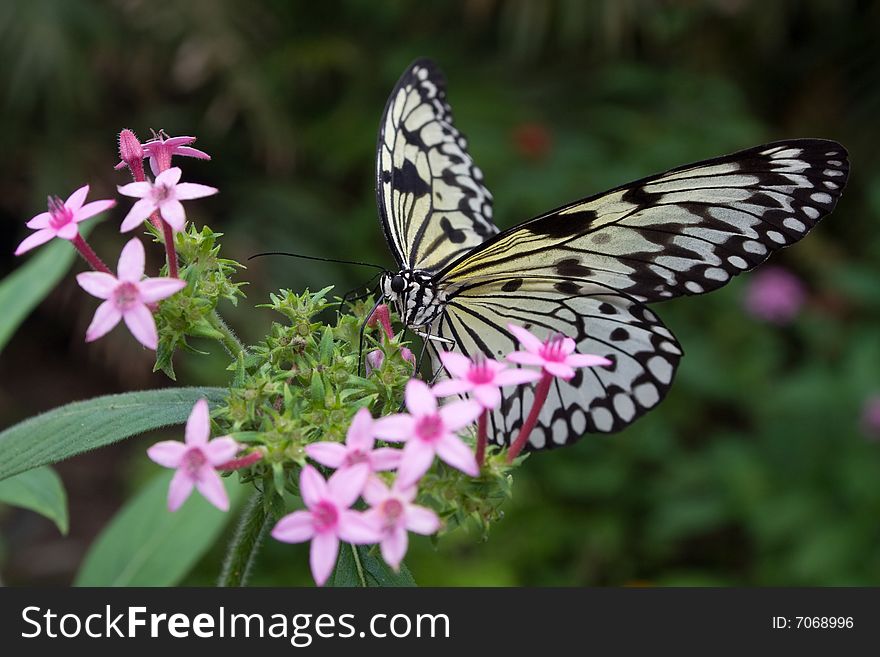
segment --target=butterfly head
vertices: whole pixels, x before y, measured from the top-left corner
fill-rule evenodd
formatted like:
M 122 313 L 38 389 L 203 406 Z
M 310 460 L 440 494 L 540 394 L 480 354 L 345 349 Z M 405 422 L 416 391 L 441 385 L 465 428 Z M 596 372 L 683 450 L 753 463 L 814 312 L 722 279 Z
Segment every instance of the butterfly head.
M 423 326 L 431 322 L 442 312 L 446 297 L 437 293 L 435 289 L 432 275 L 426 271 L 416 270 L 402 270 L 396 273 L 388 272 L 382 275 L 380 285 L 383 297 L 388 303 L 393 303 L 401 318 L 408 327 L 416 327 Z

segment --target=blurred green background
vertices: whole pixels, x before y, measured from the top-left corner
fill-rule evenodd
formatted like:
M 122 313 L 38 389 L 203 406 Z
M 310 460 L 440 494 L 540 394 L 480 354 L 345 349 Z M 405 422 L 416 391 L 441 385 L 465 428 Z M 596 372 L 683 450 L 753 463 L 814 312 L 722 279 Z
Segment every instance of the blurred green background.
M 809 298 L 795 321 L 781 327 L 752 318 L 742 306 L 750 274 L 712 295 L 669 302 L 657 308 L 687 352 L 670 396 L 659 409 L 616 437 L 588 437 L 573 447 L 531 457 L 516 474 L 513 500 L 487 540 L 459 532 L 439 544 L 417 539 L 407 560 L 418 582 L 427 585 L 880 585 L 880 427 L 865 425 L 864 407 L 880 388 L 880 5 L 868 2 L 483 0 L 436 3 L 353 0 L 321 3 L 229 0 L 181 2 L 33 0 L 0 4 L 0 211 L 2 275 L 22 263 L 10 255 L 49 193 L 64 196 L 89 181 L 95 198 L 110 197 L 127 176 L 114 172 L 116 132 L 127 126 L 146 139 L 150 128 L 195 135 L 213 162 L 183 161 L 185 179 L 218 186 L 222 194 L 191 206 L 192 217 L 225 233 L 224 253 L 240 260 L 267 247 L 392 264 L 377 224 L 373 187 L 374 150 L 379 116 L 394 81 L 414 57 L 431 56 L 445 69 L 456 119 L 495 197 L 497 222 L 504 228 L 565 202 L 674 166 L 788 136 L 839 139 L 850 149 L 853 174 L 838 210 L 801 243 L 771 259 L 801 277 Z M 0 427 L 69 401 L 99 394 L 165 385 L 163 376 L 150 374 L 151 358 L 121 329 L 91 346 L 82 341 L 95 306 L 68 275 L 34 311 L 0 355 Z M 67 538 L 34 513 L 0 507 L 0 578 L 12 584 L 69 583 L 91 541 L 130 494 L 157 471 L 142 451 L 155 435 L 75 458 L 58 468 L 70 496 L 71 530 Z M 367 270 L 306 261 L 262 259 L 243 272 L 249 298 L 238 310 L 222 309 L 244 339 L 258 340 L 271 319 L 255 308 L 272 289 L 335 286 L 341 293 L 367 280 Z M 305 547 L 269 543 L 254 577 L 258 584 L 308 583 Z M 225 382 L 222 356 L 177 358 L 178 379 L 186 385 Z M 129 204 L 123 203 L 91 234 L 94 248 L 112 262 L 124 241 L 115 229 Z M 211 583 L 222 551 L 219 545 L 185 582 Z

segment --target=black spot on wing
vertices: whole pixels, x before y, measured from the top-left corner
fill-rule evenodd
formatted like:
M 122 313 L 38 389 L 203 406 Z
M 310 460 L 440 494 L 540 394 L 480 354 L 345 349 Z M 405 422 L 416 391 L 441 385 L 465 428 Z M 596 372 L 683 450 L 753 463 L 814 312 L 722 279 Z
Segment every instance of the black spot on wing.
M 588 223 L 594 219 L 596 215 L 595 211 L 587 210 L 588 211 L 575 212 L 564 215 L 557 213 L 551 214 L 528 223 L 526 227 L 533 234 L 556 238 L 562 238 L 570 236 L 586 227 Z
M 559 261 L 555 266 L 557 273 L 561 276 L 572 278 L 585 278 L 591 274 L 591 270 L 587 267 L 583 266 L 577 258 L 570 258 Z
M 421 178 L 416 167 L 411 161 L 406 160 L 401 168 L 395 167 L 392 174 L 395 190 L 405 194 L 413 194 L 416 198 L 421 197 L 430 193 L 431 189 L 430 185 Z
M 517 278 L 506 281 L 501 287 L 501 290 L 505 292 L 511 293 L 517 291 L 522 285 L 523 281 L 521 278 Z
M 466 242 L 467 237 L 463 230 L 457 229 L 453 226 L 448 218 L 448 217 L 443 216 L 440 221 L 440 226 L 443 232 L 450 241 L 456 244 Z

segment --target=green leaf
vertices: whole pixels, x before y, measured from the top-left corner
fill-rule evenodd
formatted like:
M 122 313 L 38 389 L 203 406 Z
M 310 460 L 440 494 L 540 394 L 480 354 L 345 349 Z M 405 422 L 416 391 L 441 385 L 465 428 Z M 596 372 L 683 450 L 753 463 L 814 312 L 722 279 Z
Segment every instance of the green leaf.
M 405 564 L 401 563 L 400 571 L 396 573 L 378 556 L 374 556 L 368 546 L 354 546 L 344 543 L 340 544 L 340 552 L 335 569 L 328 582 L 328 586 L 339 587 L 413 587 L 417 585 Z M 355 549 L 360 563 L 360 569 L 354 557 Z
M 76 255 L 75 249 L 65 240 L 58 239 L 42 247 L 39 252 L 30 257 L 26 263 L 7 276 L 0 284 L 0 308 L 4 309 L 0 316 L 0 351 L 4 348 L 18 327 L 30 313 L 48 294 L 69 269 Z
M 41 467 L 24 472 L 0 482 L 0 502 L 34 511 L 54 522 L 62 534 L 66 535 L 68 531 L 68 514 L 66 493 L 60 478 L 51 467 Z
M 74 583 L 78 586 L 171 586 L 177 584 L 216 541 L 233 514 L 220 511 L 211 505 L 195 491 L 179 510 L 173 513 L 167 510 L 167 490 L 173 473 L 169 471 L 159 475 L 126 504 L 92 544 Z M 232 508 L 242 499 L 249 489 L 228 478 L 224 480 Z
M 223 400 L 226 394 L 225 388 L 169 388 L 104 396 L 65 405 L 21 422 L 0 433 L 0 480 L 30 469 L 55 462 L 157 428 L 184 423 L 198 398 L 206 398 L 211 406 Z

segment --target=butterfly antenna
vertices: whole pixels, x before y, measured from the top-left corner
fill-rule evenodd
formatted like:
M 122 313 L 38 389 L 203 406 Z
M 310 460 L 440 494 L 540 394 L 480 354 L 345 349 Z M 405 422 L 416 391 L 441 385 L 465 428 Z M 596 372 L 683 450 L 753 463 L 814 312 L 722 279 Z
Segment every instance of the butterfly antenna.
M 248 257 L 247 261 L 260 257 L 277 255 L 316 261 L 328 262 L 370 267 L 379 270 L 383 273 L 389 271 L 384 267 L 371 263 L 341 259 L 329 258 L 294 253 L 290 252 L 271 251 L 258 253 Z

